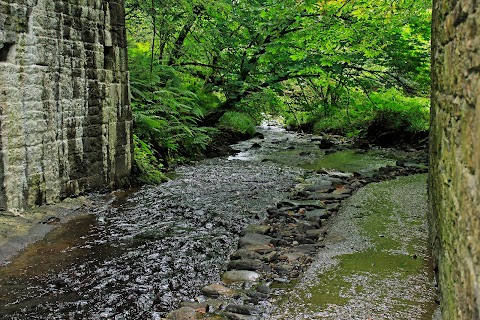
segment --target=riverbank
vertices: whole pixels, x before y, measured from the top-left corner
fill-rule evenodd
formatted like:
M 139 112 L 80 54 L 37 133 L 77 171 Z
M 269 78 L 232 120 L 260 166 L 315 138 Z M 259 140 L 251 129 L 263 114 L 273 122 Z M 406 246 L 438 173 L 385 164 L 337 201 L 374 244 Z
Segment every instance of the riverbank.
M 299 281 L 293 285 L 285 287 L 274 306 L 269 319 L 430 319 L 439 319 L 437 297 L 430 253 L 427 249 L 428 233 L 427 220 L 426 175 L 415 175 L 379 183 L 371 184 L 361 189 L 347 201 L 338 214 L 331 220 L 323 243 L 325 246 L 317 256 L 311 266 Z

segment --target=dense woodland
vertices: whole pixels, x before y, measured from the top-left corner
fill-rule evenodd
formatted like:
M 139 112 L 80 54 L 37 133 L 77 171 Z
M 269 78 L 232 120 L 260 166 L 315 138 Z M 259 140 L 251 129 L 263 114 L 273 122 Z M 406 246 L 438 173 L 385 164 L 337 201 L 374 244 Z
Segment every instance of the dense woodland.
M 254 128 L 266 115 L 281 116 L 289 127 L 316 133 L 334 133 L 354 137 L 364 137 L 372 124 L 381 124 L 385 127 L 396 128 L 414 134 L 428 129 L 430 66 L 430 32 L 431 2 L 423 0 L 319 0 L 315 1 L 305 0 L 126 0 L 126 12 L 134 123 L 135 163 L 140 182 L 153 183 L 163 180 L 162 169 L 200 155 L 220 130 L 230 130 L 242 135 L 253 134 Z

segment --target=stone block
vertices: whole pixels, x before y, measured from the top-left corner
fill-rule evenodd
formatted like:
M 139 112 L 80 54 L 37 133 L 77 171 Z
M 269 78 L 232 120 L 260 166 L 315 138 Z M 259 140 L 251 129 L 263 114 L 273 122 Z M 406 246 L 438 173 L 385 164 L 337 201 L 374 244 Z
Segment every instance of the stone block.
M 40 202 L 51 202 L 63 197 L 80 193 L 92 188 L 112 187 L 130 173 L 131 163 L 131 115 L 128 92 L 128 74 L 126 67 L 126 48 L 124 21 L 122 16 L 115 16 L 113 22 L 111 15 L 123 13 L 122 2 L 107 2 L 111 8 L 106 12 L 103 6 L 93 1 L 64 0 L 60 1 L 17 2 L 0 2 L 0 43 L 13 43 L 8 62 L 0 62 L 0 101 L 2 108 L 0 123 L 2 134 L 2 170 L 5 175 L 5 196 L 8 209 L 21 209 Z M 110 71 L 111 75 L 107 80 L 104 68 L 104 46 L 114 46 L 116 68 Z M 106 40 L 105 33 L 112 34 L 122 39 Z M 108 166 L 104 158 L 104 150 L 110 150 Z M 115 88 L 112 95 L 105 88 Z M 27 21 L 31 21 L 29 33 Z

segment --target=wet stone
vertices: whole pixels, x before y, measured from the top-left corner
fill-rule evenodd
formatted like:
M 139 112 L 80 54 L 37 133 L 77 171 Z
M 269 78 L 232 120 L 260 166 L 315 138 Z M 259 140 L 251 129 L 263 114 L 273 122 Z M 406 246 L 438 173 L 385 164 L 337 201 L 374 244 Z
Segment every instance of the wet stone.
M 237 293 L 236 291 L 230 288 L 224 286 L 220 284 L 212 284 L 202 288 L 201 291 L 205 296 L 214 297 L 223 296 L 227 296 L 231 297 L 236 295 Z
M 347 198 L 350 196 L 347 194 L 342 194 L 324 193 L 316 193 L 318 194 L 313 194 L 308 197 L 309 200 L 342 200 Z
M 190 307 L 182 307 L 169 313 L 166 317 L 166 319 L 177 320 L 195 320 L 196 313 L 195 309 L 194 309 Z
M 291 252 L 297 252 L 307 254 L 313 253 L 317 251 L 317 248 L 312 244 L 304 244 L 297 246 L 290 249 Z
M 283 276 L 288 275 L 293 271 L 294 267 L 294 266 L 287 264 L 278 264 L 274 269 L 277 273 L 278 275 Z
M 252 307 L 243 305 L 230 304 L 224 309 L 228 312 L 246 315 L 257 315 L 261 312 L 256 308 Z
M 332 194 L 345 195 L 345 194 L 350 195 L 352 193 L 352 189 L 343 187 L 342 187 L 335 189 L 332 193 Z
M 297 236 L 296 238 L 295 236 L 295 241 L 296 241 L 300 244 L 314 244 L 315 242 L 315 241 L 309 238 L 301 236 Z
M 255 316 L 239 314 L 230 312 L 225 312 L 223 313 L 228 319 L 233 320 L 258 320 L 260 319 L 259 316 Z
M 264 225 L 252 224 L 250 225 L 249 225 L 243 230 L 241 234 L 244 235 L 249 233 L 264 234 L 268 233 L 269 229 L 270 231 L 270 226 L 268 225 Z
M 308 209 L 321 209 L 326 207 L 326 205 L 320 201 L 282 201 L 277 204 L 277 209 L 290 210 L 295 210 L 295 211 L 301 208 Z
M 331 216 L 330 215 L 325 209 L 315 209 L 317 210 L 313 210 L 307 211 L 305 213 L 306 220 L 317 221 L 316 219 L 327 219 Z
M 305 191 L 310 192 L 324 192 L 319 190 L 334 190 L 332 182 L 327 180 L 326 180 L 315 183 L 314 185 L 311 185 L 304 188 Z
M 188 301 L 184 301 L 179 304 L 180 308 L 185 307 L 191 308 L 197 310 L 201 309 L 206 310 L 208 309 L 208 307 L 207 303 L 203 302 L 196 302 Z
M 282 283 L 285 284 L 290 282 L 291 281 L 286 278 L 276 277 L 278 278 L 274 278 L 273 280 L 278 283 Z
M 244 250 L 256 252 L 260 254 L 270 253 L 271 252 L 275 250 L 272 246 L 268 245 L 248 245 L 241 248 Z
M 285 247 L 290 245 L 293 241 L 294 240 L 288 239 L 281 239 L 275 238 L 277 239 L 272 239 L 272 244 L 273 244 L 277 247 Z
M 246 233 L 239 241 L 239 247 L 241 248 L 250 245 L 268 245 L 272 239 L 271 237 L 265 235 L 254 233 Z
M 310 238 L 311 239 L 317 240 L 323 236 L 324 232 L 322 229 L 312 229 L 314 230 L 310 230 L 306 231 L 306 237 Z
M 248 259 L 241 259 L 239 260 L 234 260 L 230 261 L 227 268 L 230 270 L 234 269 L 237 270 L 245 270 L 256 271 L 260 271 L 264 270 L 264 266 L 265 266 L 260 260 Z
M 301 253 L 287 253 L 283 255 L 288 261 L 296 261 L 300 259 L 305 257 L 305 254 Z
M 233 270 L 225 272 L 222 276 L 222 281 L 226 283 L 227 284 L 239 282 L 255 282 L 261 279 L 261 275 L 258 273 L 254 271 L 244 270 Z
M 266 294 L 270 294 L 271 293 L 271 289 L 266 285 L 261 285 L 259 286 L 258 286 L 256 290 L 260 293 Z
M 236 251 L 229 257 L 233 260 L 244 259 L 250 259 L 265 260 L 264 255 L 258 253 L 252 250 L 240 249 Z

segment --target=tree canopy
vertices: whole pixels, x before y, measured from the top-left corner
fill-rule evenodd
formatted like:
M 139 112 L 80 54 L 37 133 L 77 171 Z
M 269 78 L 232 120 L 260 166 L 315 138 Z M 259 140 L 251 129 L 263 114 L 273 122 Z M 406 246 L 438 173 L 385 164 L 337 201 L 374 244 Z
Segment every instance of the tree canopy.
M 162 1 L 126 0 L 126 6 L 133 87 L 144 93 L 135 97 L 144 107 L 153 101 L 146 96 L 160 98 L 162 88 L 183 88 L 182 92 L 190 91 L 190 101 L 198 112 L 193 114 L 195 123 L 213 126 L 227 112 L 234 110 L 259 114 L 289 103 L 309 109 L 322 109 L 324 116 L 347 101 L 361 93 L 374 104 L 369 94 L 393 87 L 402 95 L 413 97 L 427 97 L 429 90 L 429 51 L 431 3 L 426 1 L 402 0 L 373 1 L 369 0 L 233 0 L 166 0 Z

